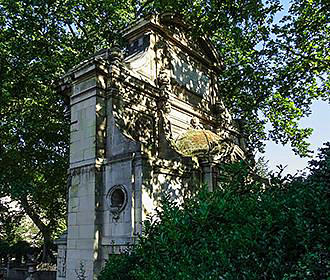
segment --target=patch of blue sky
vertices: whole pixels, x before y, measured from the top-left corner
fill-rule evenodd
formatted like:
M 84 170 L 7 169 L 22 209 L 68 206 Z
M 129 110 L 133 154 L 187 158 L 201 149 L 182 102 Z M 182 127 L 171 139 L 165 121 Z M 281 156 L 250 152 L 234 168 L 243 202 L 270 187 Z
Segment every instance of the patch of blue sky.
M 299 123 L 301 127 L 309 128 L 313 128 L 313 132 L 308 141 L 310 144 L 310 149 L 313 153 L 311 157 L 315 158 L 318 153 L 318 149 L 322 147 L 324 143 L 330 141 L 330 103 L 320 100 L 314 102 L 311 107 L 311 114 L 301 119 Z M 257 153 L 257 158 L 264 157 L 268 164 L 269 170 L 278 171 L 277 166 L 281 165 L 286 167 L 282 174 L 294 174 L 300 171 L 307 171 L 306 169 L 308 162 L 312 158 L 302 158 L 294 153 L 290 145 L 285 145 L 277 144 L 272 141 L 267 141 L 264 154 Z M 274 19 L 275 23 L 279 23 L 282 18 L 288 13 L 291 1 L 285 0 L 281 2 L 283 9 L 275 15 Z

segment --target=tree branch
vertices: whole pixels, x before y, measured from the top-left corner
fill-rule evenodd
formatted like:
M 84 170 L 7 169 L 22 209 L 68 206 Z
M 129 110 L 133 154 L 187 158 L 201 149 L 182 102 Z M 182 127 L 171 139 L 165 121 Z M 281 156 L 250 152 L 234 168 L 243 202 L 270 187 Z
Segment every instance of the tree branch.
M 75 39 L 76 37 L 76 35 L 71 26 L 67 21 L 66 24 L 67 25 L 69 29 L 71 34 L 72 34 Z
M 77 25 L 83 32 L 88 40 L 89 36 L 89 35 L 86 29 L 81 25 L 77 19 L 73 18 L 74 21 Z
M 330 63 L 322 59 L 314 58 L 316 57 L 309 56 L 296 52 L 290 47 L 286 45 L 281 43 L 275 42 L 275 44 L 285 49 L 293 54 L 302 58 L 308 60 L 323 64 L 324 66 L 329 67 L 330 65 Z
M 29 203 L 27 198 L 26 197 L 22 197 L 20 200 L 22 206 L 27 214 L 38 228 L 42 234 L 48 232 L 48 228 L 42 221 L 39 216 L 31 206 Z

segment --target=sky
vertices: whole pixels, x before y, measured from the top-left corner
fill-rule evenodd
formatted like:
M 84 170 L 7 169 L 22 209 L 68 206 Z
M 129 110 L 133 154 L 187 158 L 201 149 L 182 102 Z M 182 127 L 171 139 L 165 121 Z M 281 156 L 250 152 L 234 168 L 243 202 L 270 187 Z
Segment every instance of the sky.
M 330 103 L 323 101 L 315 101 L 312 106 L 312 114 L 308 117 L 303 118 L 300 122 L 300 126 L 313 128 L 313 133 L 308 140 L 310 144 L 310 150 L 314 151 L 313 158 L 317 155 L 318 148 L 322 147 L 323 143 L 330 142 Z M 297 171 L 304 169 L 311 158 L 302 158 L 294 154 L 290 145 L 275 144 L 274 142 L 268 141 L 266 144 L 265 153 L 256 155 L 258 157 L 263 156 L 268 163 L 269 170 L 278 171 L 276 167 L 278 165 L 287 166 L 282 174 L 290 174 L 294 175 Z M 287 13 L 289 6 L 289 0 L 282 0 L 283 10 L 276 15 L 275 20 L 276 22 L 284 15 Z
M 302 127 L 310 127 L 314 129 L 313 133 L 308 140 L 309 143 L 311 143 L 310 149 L 314 151 L 313 157 L 316 157 L 318 148 L 322 147 L 323 143 L 330 141 L 330 104 L 326 102 L 322 101 L 315 101 L 312 106 L 312 114 L 308 117 L 303 118 L 300 122 Z M 275 171 L 279 170 L 275 167 L 278 165 L 287 166 L 282 174 L 290 174 L 294 175 L 298 170 L 302 170 L 306 167 L 308 162 L 312 158 L 302 158 L 296 155 L 292 152 L 292 148 L 288 145 L 275 144 L 274 142 L 268 141 L 265 149 L 265 153 L 261 154 L 258 154 L 258 157 L 263 156 L 267 162 L 268 160 L 268 165 L 269 169 Z

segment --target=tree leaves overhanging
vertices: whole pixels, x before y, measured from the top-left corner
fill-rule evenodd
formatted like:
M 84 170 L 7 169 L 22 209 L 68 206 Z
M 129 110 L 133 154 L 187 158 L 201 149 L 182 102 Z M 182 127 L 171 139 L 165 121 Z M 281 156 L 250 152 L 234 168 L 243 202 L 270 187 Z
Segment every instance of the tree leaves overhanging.
M 45 1 L 31 0 L 0 0 L 0 194 L 18 201 L 28 215 L 32 215 L 46 237 L 54 232 L 58 222 L 65 215 L 66 169 L 68 165 L 69 121 L 65 114 L 66 109 L 65 98 L 55 92 L 56 80 L 70 68 L 100 48 L 109 47 L 116 41 L 120 40 L 120 30 L 130 22 L 151 13 L 172 12 L 180 13 L 191 24 L 194 34 L 208 37 L 216 47 L 224 62 L 224 68 L 219 77 L 221 84 L 220 94 L 235 117 L 241 119 L 251 150 L 262 149 L 264 140 L 269 138 L 282 143 L 291 143 L 294 150 L 301 155 L 306 155 L 309 149 L 306 139 L 311 133 L 310 129 L 299 128 L 298 123 L 299 119 L 309 114 L 311 102 L 320 98 L 329 100 L 329 10 L 326 1 L 314 0 L 294 0 L 287 16 L 277 25 L 273 23 L 274 15 L 282 8 L 279 1 L 242 0 L 238 1 L 192 0 L 157 0 L 153 1 L 123 0 L 49 0 Z M 264 129 L 267 121 L 272 127 L 269 133 Z

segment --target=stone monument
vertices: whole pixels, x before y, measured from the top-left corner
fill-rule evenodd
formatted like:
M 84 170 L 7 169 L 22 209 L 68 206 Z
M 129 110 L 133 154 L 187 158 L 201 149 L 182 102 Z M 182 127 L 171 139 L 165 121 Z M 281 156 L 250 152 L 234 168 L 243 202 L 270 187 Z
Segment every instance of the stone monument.
M 117 47 L 103 50 L 76 66 L 63 77 L 61 88 L 70 98 L 71 115 L 69 185 L 68 193 L 68 228 L 67 235 L 57 241 L 58 247 L 58 267 L 57 280 L 71 280 L 76 278 L 82 266 L 87 280 L 95 279 L 110 254 L 118 254 L 134 243 L 135 239 L 141 234 L 143 221 L 148 214 L 152 214 L 163 194 L 170 194 L 173 199 L 180 200 L 192 194 L 195 187 L 205 182 L 211 192 L 218 184 L 217 167 L 220 163 L 244 158 L 245 151 L 244 142 L 229 113 L 223 104 L 217 78 L 221 73 L 221 60 L 212 46 L 206 38 L 193 38 L 189 32 L 189 27 L 178 17 L 171 14 L 163 14 L 150 16 L 133 23 L 122 32 L 128 43 L 127 48 L 123 50 Z

